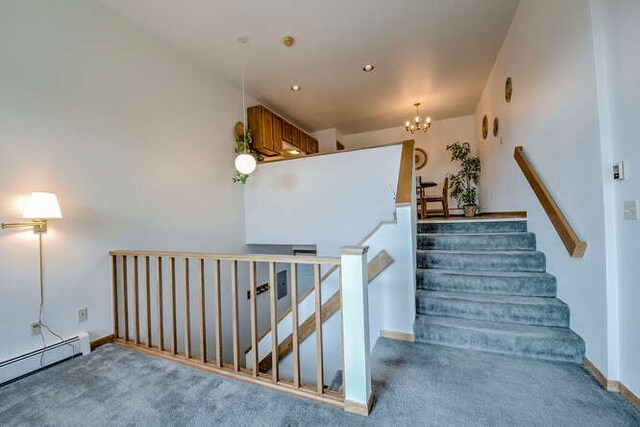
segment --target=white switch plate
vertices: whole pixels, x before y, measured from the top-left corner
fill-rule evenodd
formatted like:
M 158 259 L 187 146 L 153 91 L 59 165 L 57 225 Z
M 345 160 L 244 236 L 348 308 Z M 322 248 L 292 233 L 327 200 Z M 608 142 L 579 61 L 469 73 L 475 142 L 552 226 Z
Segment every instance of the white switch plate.
M 87 320 L 88 318 L 88 309 L 86 308 L 82 308 L 78 310 L 78 322 L 82 322 Z
M 630 201 L 624 201 L 624 220 L 639 220 L 639 200 L 632 200 Z

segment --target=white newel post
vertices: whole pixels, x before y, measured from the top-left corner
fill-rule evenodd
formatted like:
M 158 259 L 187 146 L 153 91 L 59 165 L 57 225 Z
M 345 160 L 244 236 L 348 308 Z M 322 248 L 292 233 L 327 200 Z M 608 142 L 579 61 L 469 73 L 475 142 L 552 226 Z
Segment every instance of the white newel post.
M 344 354 L 344 370 L 343 374 L 345 397 L 345 411 L 351 412 L 363 415 L 368 415 L 372 401 L 370 355 L 368 292 L 367 259 L 368 246 L 346 246 L 341 249 L 342 303 Z

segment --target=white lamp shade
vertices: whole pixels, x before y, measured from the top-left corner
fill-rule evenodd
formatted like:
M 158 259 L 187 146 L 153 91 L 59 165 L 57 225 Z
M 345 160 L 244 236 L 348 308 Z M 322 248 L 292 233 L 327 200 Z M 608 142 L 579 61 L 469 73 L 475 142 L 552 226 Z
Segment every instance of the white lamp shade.
M 241 154 L 236 157 L 234 164 L 239 173 L 246 174 L 251 174 L 256 168 L 257 163 L 255 159 L 252 155 L 248 154 Z
M 23 212 L 23 218 L 28 219 L 41 219 L 62 218 L 61 209 L 56 194 L 44 192 L 33 192 L 30 196 L 25 205 Z

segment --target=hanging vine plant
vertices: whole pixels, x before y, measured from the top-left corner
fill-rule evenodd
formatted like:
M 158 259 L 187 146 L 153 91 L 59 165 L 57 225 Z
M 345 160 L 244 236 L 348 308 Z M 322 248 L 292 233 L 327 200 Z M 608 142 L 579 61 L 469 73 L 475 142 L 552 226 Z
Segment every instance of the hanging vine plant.
M 241 154 L 249 154 L 255 157 L 257 161 L 261 161 L 263 158 L 261 154 L 253 149 L 252 144 L 252 134 L 250 129 L 244 130 L 244 126 L 242 122 L 238 122 L 235 127 L 235 133 L 236 137 L 235 142 L 235 155 L 237 156 Z M 246 184 L 250 175 L 239 172 L 237 170 L 235 175 L 232 179 L 233 184 L 234 183 Z

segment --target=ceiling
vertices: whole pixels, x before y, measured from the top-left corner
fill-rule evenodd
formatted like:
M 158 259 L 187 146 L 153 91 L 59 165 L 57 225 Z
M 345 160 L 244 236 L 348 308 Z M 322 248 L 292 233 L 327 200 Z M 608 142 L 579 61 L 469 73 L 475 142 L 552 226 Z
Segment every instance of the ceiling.
M 518 0 L 248 0 L 101 0 L 108 6 L 124 15 L 146 30 L 172 45 L 190 59 L 203 65 L 234 84 L 239 84 L 240 66 L 244 56 L 247 91 L 258 100 L 280 112 L 309 131 L 335 127 L 346 134 L 397 126 L 413 115 L 413 102 L 422 102 L 421 112 L 437 120 L 473 113 L 516 9 Z M 297 40 L 293 47 L 285 48 L 281 41 L 284 35 L 291 35 Z M 361 68 L 367 63 L 375 64 L 374 72 L 364 73 Z M 250 42 L 243 46 L 236 41 L 239 36 L 247 36 Z M 303 89 L 295 93 L 289 89 L 295 83 Z

